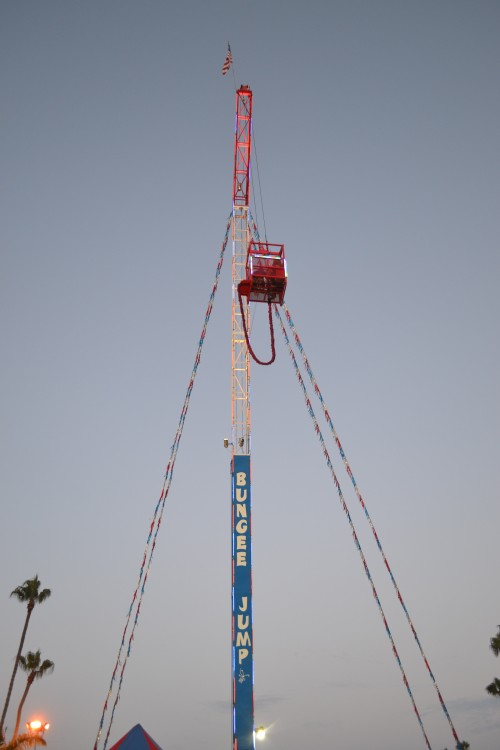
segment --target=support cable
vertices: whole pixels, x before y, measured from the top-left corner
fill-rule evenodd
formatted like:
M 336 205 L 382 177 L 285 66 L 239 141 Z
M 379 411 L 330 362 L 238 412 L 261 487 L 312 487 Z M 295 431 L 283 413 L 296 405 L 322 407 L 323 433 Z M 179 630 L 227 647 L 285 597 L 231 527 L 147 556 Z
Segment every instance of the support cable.
M 349 523 L 355 545 L 358 551 L 375 600 L 377 604 L 395 658 L 400 670 L 404 684 L 406 688 L 428 749 L 432 750 L 419 712 L 399 655 L 383 609 L 363 552 L 346 502 L 331 460 L 322 434 L 309 398 L 305 384 L 301 374 L 277 305 L 275 303 L 274 308 L 275 315 L 279 321 L 282 333 L 295 369 L 296 376 L 303 393 L 306 405 L 320 443 L 328 467 L 332 476 L 338 495 L 340 503 Z
M 301 355 L 312 386 L 321 404 L 325 418 L 338 449 L 348 475 L 352 483 L 356 495 L 364 512 L 367 521 L 370 527 L 397 596 L 403 610 L 412 633 L 435 689 L 441 706 L 450 726 L 455 742 L 460 743 L 458 736 L 447 708 L 418 636 L 415 628 L 382 546 L 369 512 L 354 476 L 327 407 L 313 373 L 288 308 L 283 304 L 285 314 L 289 328 Z
M 267 230 L 265 218 L 263 198 L 260 176 L 259 164 L 258 159 L 257 147 L 255 135 L 255 129 L 252 123 L 252 130 L 253 148 L 255 156 L 255 159 L 257 174 L 258 192 L 259 196 L 261 209 L 262 213 L 262 217 L 264 228 L 264 238 L 267 243 Z M 256 215 L 258 214 L 256 202 L 255 205 Z M 252 190 L 255 197 L 256 191 Z
M 172 482 L 174 467 L 188 409 L 189 403 L 201 357 L 202 349 L 215 298 L 231 225 L 232 212 L 229 217 L 216 270 L 214 284 L 210 295 L 203 326 L 189 383 L 183 404 L 168 463 L 166 469 L 162 490 L 154 511 L 139 572 L 139 576 L 127 616 L 117 657 L 103 709 L 94 748 L 97 750 L 103 731 L 104 719 L 113 695 L 114 685 L 118 677 L 119 666 L 121 666 L 118 683 L 103 747 L 106 750 L 116 707 L 120 698 L 121 689 L 127 662 L 131 652 L 134 637 L 146 584 L 150 569 L 167 497 Z M 127 633 L 131 624 L 135 607 L 135 614 L 129 635 L 127 648 L 124 654 Z
M 249 211 L 248 219 L 249 225 L 250 228 L 253 234 L 253 236 L 256 241 L 260 241 L 260 237 L 257 224 L 257 220 L 253 217 L 252 213 Z

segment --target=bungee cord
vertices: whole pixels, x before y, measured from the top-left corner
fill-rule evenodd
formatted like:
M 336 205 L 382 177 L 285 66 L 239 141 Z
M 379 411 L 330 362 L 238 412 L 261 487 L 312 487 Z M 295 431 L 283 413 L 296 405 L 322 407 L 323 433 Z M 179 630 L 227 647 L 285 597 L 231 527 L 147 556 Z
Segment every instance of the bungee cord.
M 306 406 L 322 449 L 323 454 L 333 479 L 342 508 L 346 516 L 351 529 L 353 540 L 357 549 L 366 575 L 368 580 L 388 637 L 405 686 L 422 732 L 428 749 L 432 750 L 430 744 L 401 660 L 398 652 L 381 603 L 360 543 L 346 502 L 321 431 L 314 412 L 309 396 L 294 353 L 277 305 L 274 305 L 274 311 L 282 332 L 295 372 L 298 381 L 304 396 Z
M 224 259 L 224 255 L 228 240 L 232 217 L 232 211 L 228 220 L 225 234 L 217 265 L 212 291 L 210 295 L 194 363 L 171 450 L 170 457 L 166 468 L 164 480 L 160 496 L 154 511 L 139 572 L 139 576 L 127 616 L 118 653 L 104 705 L 94 746 L 94 750 L 98 750 L 99 743 L 103 732 L 104 721 L 112 695 L 119 668 L 121 667 L 116 693 L 102 750 L 106 750 L 116 707 L 119 702 L 124 675 L 128 659 L 131 653 L 132 645 L 154 552 L 157 538 L 162 519 L 166 501 L 172 481 L 175 463 L 189 406 L 190 399 L 201 357 L 202 350 Z M 132 619 L 135 606 L 135 614 L 129 635 L 127 649 L 124 656 L 126 638 Z
M 244 313 L 242 298 L 242 295 L 239 286 L 237 291 L 241 316 L 244 334 L 249 353 L 257 364 L 267 366 L 273 364 L 276 358 L 275 345 L 275 338 L 272 313 L 272 304 L 268 302 L 268 315 L 270 335 L 271 345 L 271 358 L 267 361 L 260 360 L 256 355 L 251 345 L 246 323 L 246 317 Z M 257 224 L 250 211 L 249 210 L 248 221 L 253 238 L 259 241 L 259 234 Z
M 320 402 L 325 418 L 338 449 L 348 475 L 351 481 L 356 495 L 364 512 L 365 517 L 369 525 L 385 566 L 389 575 L 396 594 L 404 613 L 427 670 L 437 694 L 440 704 L 451 729 L 455 742 L 459 745 L 460 741 L 434 675 L 432 671 L 413 623 L 387 558 L 372 520 L 353 473 L 333 422 L 310 365 L 294 323 L 286 304 L 283 304 L 286 319 L 297 348 L 301 355 L 313 389 Z
M 246 323 L 246 317 L 243 308 L 242 296 L 239 286 L 238 288 L 238 296 L 241 315 L 245 339 L 249 352 L 253 359 L 257 364 L 266 366 L 272 364 L 275 360 L 276 355 L 275 348 L 275 342 L 274 329 L 272 317 L 272 304 L 268 302 L 268 313 L 271 343 L 271 358 L 267 361 L 263 361 L 258 358 L 257 357 L 251 345 Z

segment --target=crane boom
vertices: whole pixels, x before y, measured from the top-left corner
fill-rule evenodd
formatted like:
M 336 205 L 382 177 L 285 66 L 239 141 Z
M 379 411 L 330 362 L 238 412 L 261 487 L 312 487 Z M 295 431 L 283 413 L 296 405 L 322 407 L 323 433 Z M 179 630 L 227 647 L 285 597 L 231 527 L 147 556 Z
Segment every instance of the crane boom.
M 246 86 L 241 86 L 237 92 L 236 109 L 236 121 L 235 154 L 233 188 L 233 204 L 235 205 L 248 207 L 249 203 L 250 184 L 249 176 L 251 145 L 252 91 Z

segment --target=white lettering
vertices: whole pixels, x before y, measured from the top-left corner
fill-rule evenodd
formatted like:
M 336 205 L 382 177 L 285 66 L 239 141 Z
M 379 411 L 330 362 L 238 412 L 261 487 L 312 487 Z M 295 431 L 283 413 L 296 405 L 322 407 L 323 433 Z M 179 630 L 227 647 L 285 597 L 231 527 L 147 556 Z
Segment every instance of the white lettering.
M 239 632 L 237 633 L 236 642 L 236 646 L 249 646 L 251 645 L 251 641 L 249 633 L 247 632 L 243 633 Z
M 247 565 L 246 556 L 246 551 L 238 551 L 236 554 L 236 564 L 238 567 L 241 566 L 245 566 Z
M 246 519 L 242 519 L 236 523 L 236 530 L 237 534 L 245 534 L 247 530 L 248 526 L 247 520 Z
M 244 630 L 248 628 L 249 624 L 249 615 L 244 615 L 238 614 L 237 621 L 237 625 L 239 629 Z

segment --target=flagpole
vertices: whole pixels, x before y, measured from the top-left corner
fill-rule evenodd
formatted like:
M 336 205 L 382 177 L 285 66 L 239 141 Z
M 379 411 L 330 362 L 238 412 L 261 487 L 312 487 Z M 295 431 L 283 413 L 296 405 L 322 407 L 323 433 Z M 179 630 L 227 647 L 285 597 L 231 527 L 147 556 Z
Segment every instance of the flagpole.
M 233 78 L 234 89 L 236 92 L 237 88 L 235 70 L 235 66 L 230 47 L 229 42 L 228 43 L 228 50 L 230 51 L 231 55 L 232 64 L 231 65 L 231 70 Z

